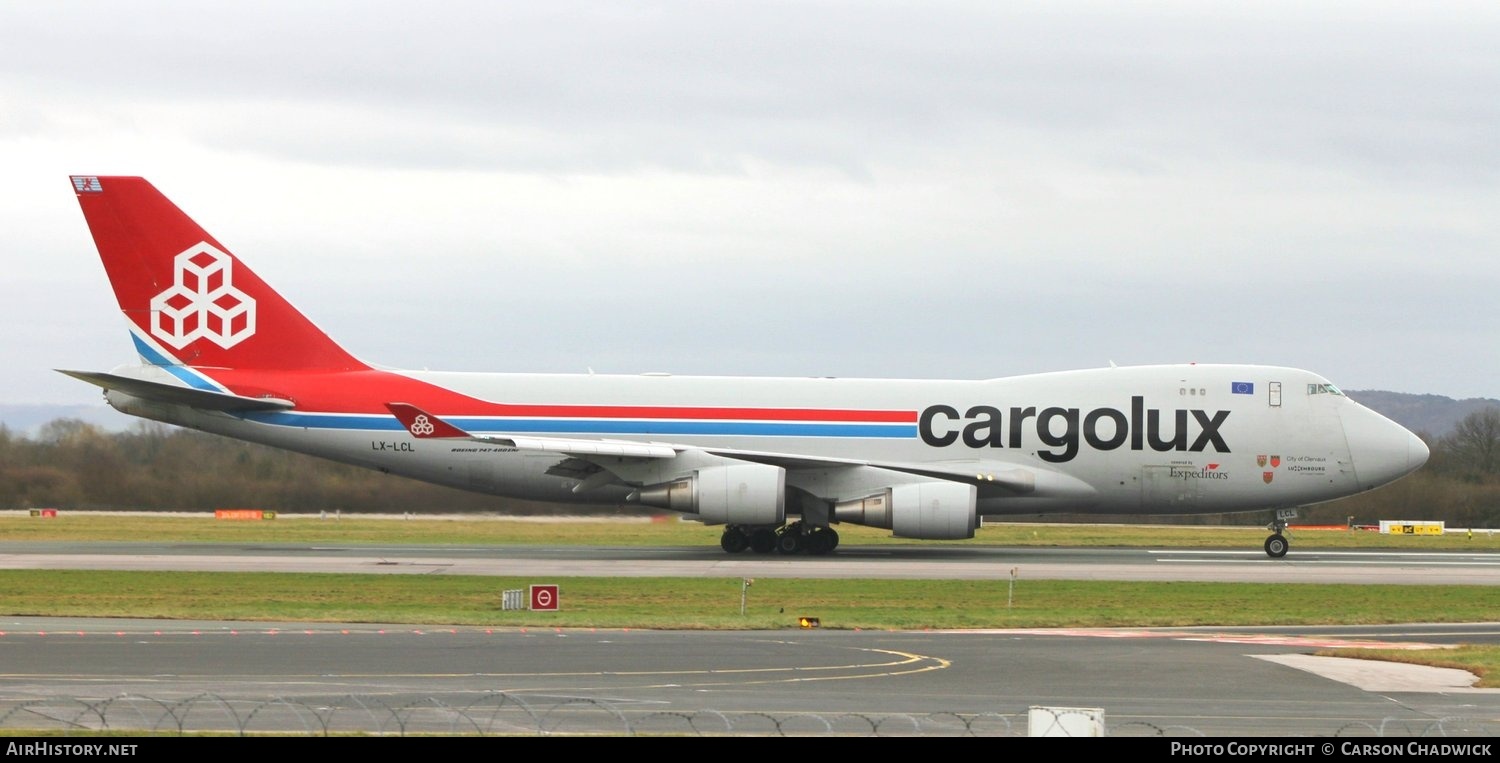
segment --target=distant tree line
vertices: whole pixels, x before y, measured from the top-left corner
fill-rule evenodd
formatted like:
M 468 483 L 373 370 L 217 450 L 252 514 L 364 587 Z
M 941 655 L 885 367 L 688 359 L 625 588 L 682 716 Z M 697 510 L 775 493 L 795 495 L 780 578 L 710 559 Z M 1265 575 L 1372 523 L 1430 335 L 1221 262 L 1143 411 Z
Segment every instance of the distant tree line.
M 245 508 L 291 512 L 437 513 L 476 512 L 519 515 L 637 513 L 628 506 L 588 508 L 502 498 L 446 488 L 282 450 L 145 421 L 124 432 L 109 432 L 77 419 L 58 419 L 42 427 L 35 437 L 22 436 L 0 424 L 0 509 L 58 508 L 62 509 L 195 510 Z M 1297 522 L 1324 524 L 1372 524 L 1381 520 L 1443 520 L 1451 527 L 1500 528 L 1500 406 L 1469 413 L 1448 435 L 1437 438 L 1422 435 L 1433 453 L 1426 467 L 1388 487 L 1305 509 Z M 1245 514 L 1231 514 L 1185 519 L 1196 524 L 1245 524 Z M 1158 521 L 1162 518 L 1137 517 L 1124 520 Z
M 1500 407 L 1491 406 L 1467 414 L 1445 437 L 1433 438 L 1420 433 L 1432 452 L 1427 465 L 1417 472 L 1385 488 L 1316 507 L 1311 510 L 1325 517 L 1336 518 L 1338 514 L 1356 517 L 1356 522 L 1386 519 L 1441 520 L 1453 527 L 1500 529 Z
M 0 510 L 33 508 L 192 511 L 222 509 L 255 509 L 285 512 L 435 513 L 480 512 L 522 515 L 564 513 L 561 507 L 547 503 L 513 500 L 442 487 L 309 456 L 143 420 L 124 432 L 110 432 L 77 419 L 58 419 L 42 426 L 35 437 L 23 437 L 0 424 Z M 565 513 L 578 514 L 589 510 L 569 506 Z M 605 506 L 604 513 L 620 510 Z

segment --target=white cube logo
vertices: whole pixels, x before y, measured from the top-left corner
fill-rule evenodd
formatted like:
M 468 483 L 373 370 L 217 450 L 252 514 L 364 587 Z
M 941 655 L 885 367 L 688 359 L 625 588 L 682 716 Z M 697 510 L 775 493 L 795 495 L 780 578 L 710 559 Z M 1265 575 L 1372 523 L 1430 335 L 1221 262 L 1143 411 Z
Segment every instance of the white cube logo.
M 227 350 L 255 333 L 255 300 L 232 285 L 232 258 L 203 241 L 177 255 L 174 259 L 174 284 L 151 299 L 151 334 L 178 350 L 198 339 L 207 339 Z

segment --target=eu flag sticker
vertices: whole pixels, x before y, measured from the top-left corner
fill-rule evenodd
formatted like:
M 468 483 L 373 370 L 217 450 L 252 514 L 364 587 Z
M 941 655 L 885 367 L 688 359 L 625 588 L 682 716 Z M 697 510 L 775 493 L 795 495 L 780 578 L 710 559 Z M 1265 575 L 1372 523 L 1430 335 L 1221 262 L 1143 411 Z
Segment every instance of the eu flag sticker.
M 1233 394 L 1254 394 L 1254 384 L 1251 382 L 1231 382 L 1231 390 Z

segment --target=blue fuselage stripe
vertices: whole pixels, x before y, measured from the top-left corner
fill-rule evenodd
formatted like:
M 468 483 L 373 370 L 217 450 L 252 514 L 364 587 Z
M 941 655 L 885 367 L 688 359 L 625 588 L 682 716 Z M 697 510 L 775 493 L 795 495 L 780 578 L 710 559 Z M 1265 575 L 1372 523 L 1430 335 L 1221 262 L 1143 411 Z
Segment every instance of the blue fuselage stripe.
M 453 418 L 449 420 L 453 425 L 476 434 L 502 433 L 628 435 L 646 436 L 667 435 L 712 435 L 888 438 L 914 438 L 917 434 L 917 426 L 906 424 L 790 423 L 772 422 L 605 420 Z M 336 430 L 403 431 L 402 425 L 393 417 L 353 415 L 349 416 L 279 412 L 245 413 L 244 418 L 266 424 Z

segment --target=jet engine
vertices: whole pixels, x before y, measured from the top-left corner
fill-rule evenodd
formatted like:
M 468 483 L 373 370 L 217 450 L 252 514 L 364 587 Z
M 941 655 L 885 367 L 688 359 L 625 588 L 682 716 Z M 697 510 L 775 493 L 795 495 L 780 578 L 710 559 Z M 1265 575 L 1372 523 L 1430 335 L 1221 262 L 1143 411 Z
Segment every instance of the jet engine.
M 871 496 L 835 503 L 833 514 L 835 521 L 888 529 L 896 536 L 916 539 L 949 540 L 973 538 L 978 524 L 976 509 L 977 489 L 973 486 L 943 480 L 891 486 Z
M 785 520 L 785 470 L 780 467 L 762 464 L 738 463 L 697 469 L 691 475 L 660 484 L 642 488 L 636 495 L 636 500 L 643 504 L 695 515 L 705 524 L 768 525 L 780 526 Z

